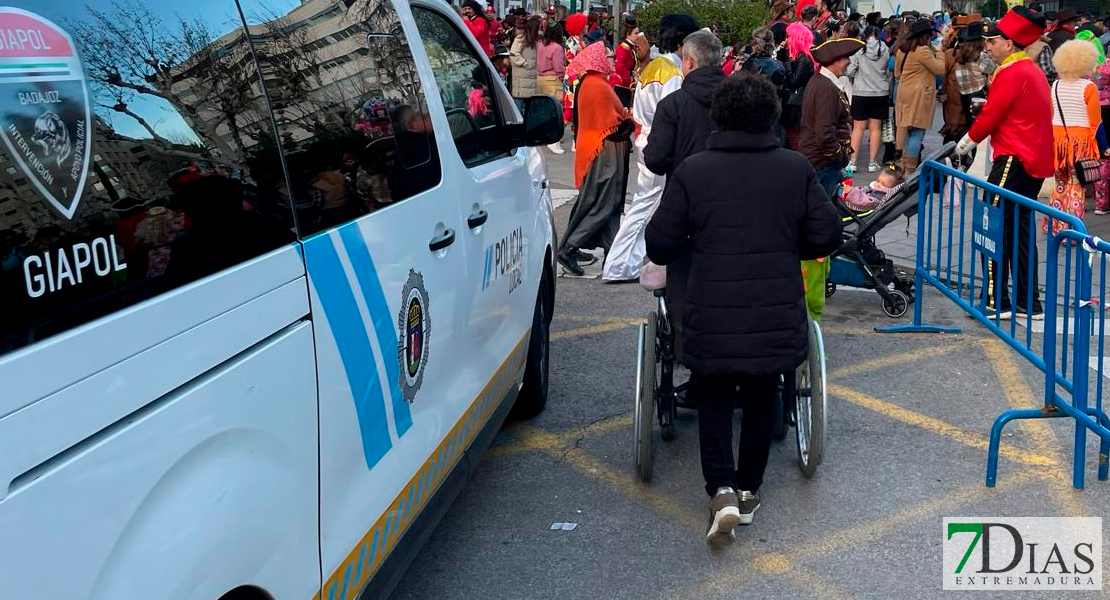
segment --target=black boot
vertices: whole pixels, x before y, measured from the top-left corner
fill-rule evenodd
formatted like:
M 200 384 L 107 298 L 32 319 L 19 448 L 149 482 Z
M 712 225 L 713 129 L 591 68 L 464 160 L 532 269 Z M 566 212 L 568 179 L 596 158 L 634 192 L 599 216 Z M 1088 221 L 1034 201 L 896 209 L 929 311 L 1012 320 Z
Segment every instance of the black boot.
M 557 262 L 567 271 L 576 276 L 582 276 L 586 273 L 579 264 L 576 257 L 577 249 L 569 248 L 558 251 L 556 255 Z

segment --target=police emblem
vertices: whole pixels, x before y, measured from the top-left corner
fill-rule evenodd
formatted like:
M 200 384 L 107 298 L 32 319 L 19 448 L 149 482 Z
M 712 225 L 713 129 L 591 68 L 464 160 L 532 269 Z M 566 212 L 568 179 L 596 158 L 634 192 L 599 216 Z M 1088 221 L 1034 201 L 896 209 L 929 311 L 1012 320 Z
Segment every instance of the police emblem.
M 403 397 L 407 402 L 412 403 L 421 385 L 428 360 L 430 335 L 429 301 L 422 274 L 411 269 L 402 296 L 402 304 L 398 319 L 398 359 L 401 367 L 400 382 Z
M 72 39 L 63 29 L 39 15 L 12 7 L 0 7 L 0 139 L 18 167 L 50 204 L 67 218 L 72 218 L 77 209 L 87 172 L 91 147 L 91 124 L 90 104 L 81 63 Z

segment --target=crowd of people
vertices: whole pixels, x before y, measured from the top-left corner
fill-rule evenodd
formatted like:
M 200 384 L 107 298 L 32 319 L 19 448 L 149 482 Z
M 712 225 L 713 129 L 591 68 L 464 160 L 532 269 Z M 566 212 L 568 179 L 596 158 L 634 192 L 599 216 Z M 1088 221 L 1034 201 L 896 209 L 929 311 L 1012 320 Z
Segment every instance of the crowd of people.
M 1110 213 L 1108 146 L 1104 129 L 1110 98 L 1107 21 L 1064 8 L 1055 13 L 1018 5 L 996 20 L 958 12 L 847 15 L 826 0 L 776 0 L 767 23 L 726 49 L 712 26 L 705 28 L 688 15 L 668 15 L 660 21 L 658 39 L 648 40 L 631 15 L 621 16 L 619 34 L 608 42 L 596 16 L 576 14 L 560 19 L 518 15 L 507 55 L 514 95 L 542 92 L 562 101 L 571 130 L 577 198 L 556 258 L 567 273 L 581 276 L 589 248 L 604 250 L 603 280 L 634 281 L 651 265 L 666 265 L 666 294 L 680 361 L 691 369 L 690 398 L 698 405 L 702 467 L 710 502 L 707 539 L 731 539 L 733 526 L 750 523 L 760 503 L 759 489 L 770 446 L 773 398 L 781 374 L 792 374 L 805 355 L 808 318 L 820 318 L 830 254 L 841 241 L 841 216 L 830 199 L 839 198 L 848 210 L 869 211 L 920 165 L 926 135 L 940 116 L 939 135 L 955 145 L 954 165 L 969 168 L 981 143 L 990 138 L 989 183 L 1036 200 L 1045 181 L 1053 183 L 1044 202 L 1081 220 L 1090 201 L 1097 215 Z M 988 286 L 982 301 L 989 316 L 1041 318 L 1031 208 L 1011 209 L 999 194 L 987 197 L 1004 215 L 1002 261 L 983 260 Z M 738 402 L 745 408 L 737 461 L 732 456 L 731 411 Z M 845 177 L 857 171 L 879 174 L 867 188 L 845 188 Z M 631 159 L 637 166 L 630 205 L 625 207 Z M 1043 232 L 1066 225 L 1045 219 Z M 547 50 L 529 51 L 541 38 Z M 1009 298 L 1011 274 L 1017 298 Z

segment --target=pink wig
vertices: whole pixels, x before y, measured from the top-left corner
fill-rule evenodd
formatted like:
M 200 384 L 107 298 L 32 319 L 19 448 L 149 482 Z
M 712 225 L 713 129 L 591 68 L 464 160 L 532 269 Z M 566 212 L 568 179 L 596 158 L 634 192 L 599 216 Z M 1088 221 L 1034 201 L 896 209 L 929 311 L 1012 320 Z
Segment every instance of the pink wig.
M 813 45 L 813 32 L 805 25 L 799 22 L 794 22 L 787 26 L 787 46 L 790 59 L 793 60 L 799 56 L 804 54 L 812 60 L 812 55 L 810 49 Z

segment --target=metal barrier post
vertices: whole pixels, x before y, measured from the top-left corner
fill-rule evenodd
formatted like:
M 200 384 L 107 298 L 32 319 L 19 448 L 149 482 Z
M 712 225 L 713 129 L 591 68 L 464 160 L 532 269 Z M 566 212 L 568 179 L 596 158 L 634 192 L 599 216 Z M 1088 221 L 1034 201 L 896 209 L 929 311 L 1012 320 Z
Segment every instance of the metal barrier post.
M 913 324 L 875 328 L 879 332 L 959 332 L 961 328 L 923 324 L 923 298 L 926 282 L 956 304 L 1046 375 L 1042 407 L 1005 411 L 996 418 L 990 432 L 985 482 L 988 487 L 995 487 L 1002 430 L 1009 422 L 1020 419 L 1074 418 L 1076 429 L 1073 447 L 1073 486 L 1081 489 L 1084 484 L 1087 429 L 1101 437 L 1098 472 L 1100 481 L 1110 478 L 1110 419 L 1103 410 L 1101 383 L 1106 292 L 1106 255 L 1110 253 L 1110 243 L 1087 236 L 1084 224 L 1075 217 L 932 160 L 923 163 L 918 202 Z M 949 223 L 945 223 L 943 205 L 935 216 L 936 196 L 933 178 L 940 174 L 964 181 L 960 200 L 966 200 L 968 185 L 973 186 L 975 198 L 971 213 L 983 222 L 974 221 L 970 238 L 965 240 L 966 208 L 960 208 L 959 240 L 953 240 L 955 209 L 948 207 Z M 1038 293 L 1036 227 L 1037 215 L 1044 215 L 1049 228 L 1044 305 L 1045 326 L 1041 354 L 1034 352 L 1032 331 L 1034 296 Z M 1099 305 L 1098 391 L 1092 407 L 1089 382 L 1093 305 Z M 1092 298 L 1092 266 L 1088 256 L 1097 252 L 1102 256 L 1098 298 Z M 971 268 L 967 299 L 963 298 L 964 241 L 971 241 Z M 956 291 L 951 290 L 952 243 L 959 243 Z M 1002 295 L 1009 290 L 1011 298 L 1009 324 L 1004 330 Z M 1026 320 L 1025 344 L 1017 339 L 1017 318 L 1024 313 Z M 984 270 L 980 286 L 976 285 L 975 260 L 983 260 Z M 947 266 L 942 263 L 945 224 L 948 230 Z M 1062 304 L 1062 323 L 1057 323 L 1058 304 Z M 1029 244 L 1026 253 L 1018 253 L 1022 242 Z M 993 312 L 984 311 L 987 302 L 994 303 Z M 1059 392 L 1060 388 L 1071 396 L 1066 401 Z M 989 200 L 993 196 L 1002 198 L 996 205 Z M 1073 330 L 1069 325 L 1073 315 L 1076 320 Z M 1019 258 L 1028 258 L 1022 269 Z M 933 235 L 937 245 L 934 260 Z M 1059 272 L 1062 257 L 1065 272 Z M 1026 238 L 1021 230 L 1027 225 Z M 975 299 L 977 288 L 981 299 Z

